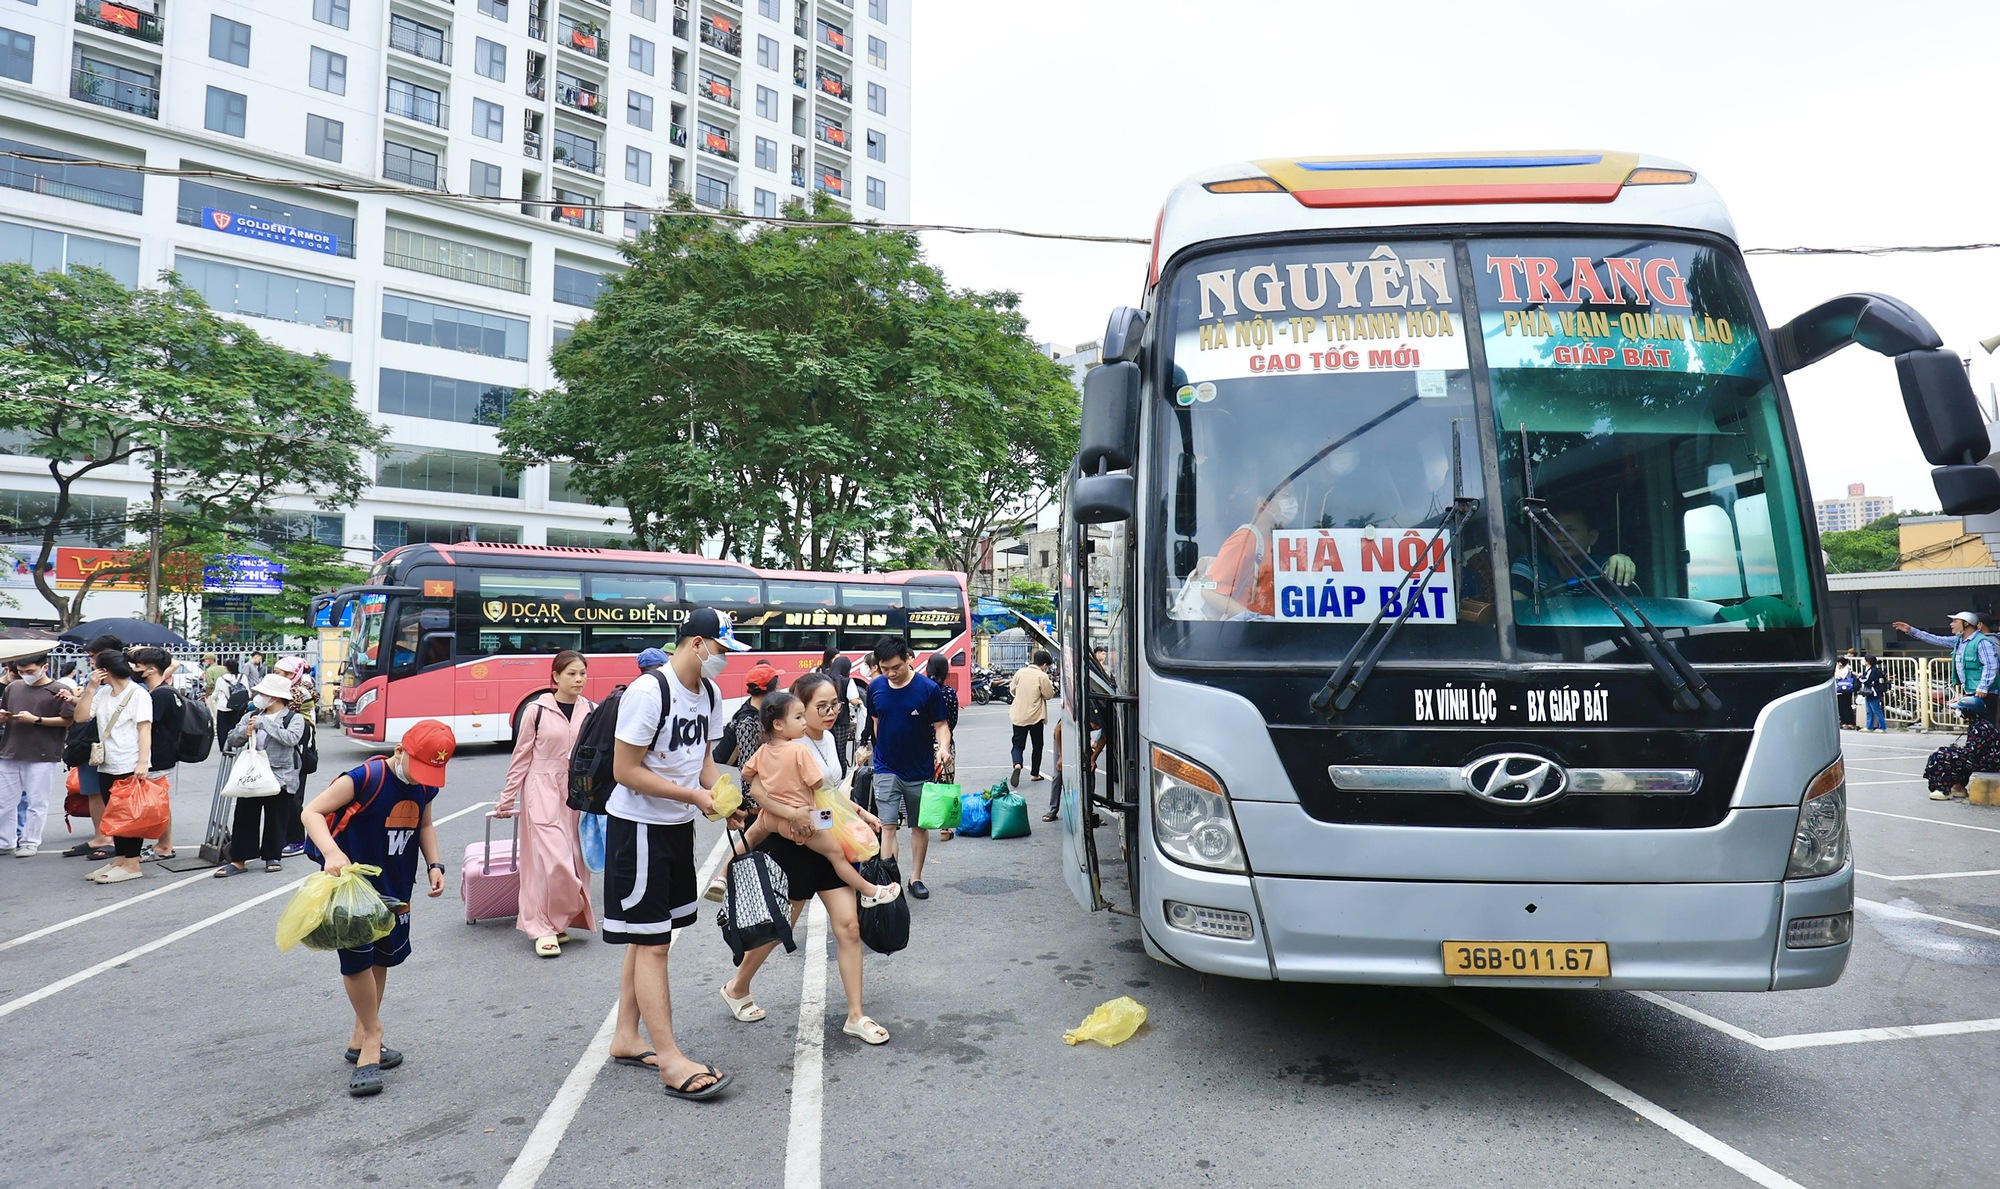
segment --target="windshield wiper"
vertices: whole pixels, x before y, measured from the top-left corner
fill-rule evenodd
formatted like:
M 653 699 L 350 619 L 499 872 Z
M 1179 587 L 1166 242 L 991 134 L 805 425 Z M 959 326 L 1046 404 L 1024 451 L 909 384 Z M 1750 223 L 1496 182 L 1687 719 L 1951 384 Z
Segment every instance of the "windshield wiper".
M 1325 684 L 1310 700 L 1310 707 L 1316 713 L 1329 715 L 1344 712 L 1359 694 L 1396 634 L 1407 620 L 1420 599 L 1435 569 L 1426 566 L 1407 572 L 1398 588 L 1400 612 L 1376 638 L 1377 630 L 1382 628 L 1388 607 L 1387 602 L 1367 626 Z M 1433 548 L 1446 533 L 1453 532 L 1480 506 L 1478 499 L 1459 496 L 1425 547 L 1424 557 L 1431 557 Z
M 1626 635 L 1658 675 L 1673 696 L 1675 707 L 1687 711 L 1720 709 L 1722 703 L 1703 678 L 1656 625 L 1649 620 L 1638 606 L 1604 574 L 1602 569 L 1570 535 L 1540 498 L 1530 495 L 1522 500 L 1522 514 L 1578 577 L 1572 581 L 1591 593 L 1617 617 Z

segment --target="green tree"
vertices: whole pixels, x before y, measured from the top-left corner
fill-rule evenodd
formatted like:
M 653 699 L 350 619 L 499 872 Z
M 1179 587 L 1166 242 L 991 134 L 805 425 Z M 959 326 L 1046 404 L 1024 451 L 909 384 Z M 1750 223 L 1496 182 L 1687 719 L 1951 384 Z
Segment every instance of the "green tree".
M 998 601 L 1020 614 L 1035 619 L 1048 619 L 1055 614 L 1052 589 L 1049 585 L 1017 576 L 1010 581 L 1009 589 L 997 596 Z
M 308 494 L 326 508 L 350 505 L 369 485 L 360 454 L 380 444 L 383 432 L 354 403 L 351 383 L 328 369 L 325 356 L 302 357 L 211 311 L 199 295 L 166 272 L 157 288 L 126 289 L 106 273 L 88 268 L 42 274 L 25 265 L 0 265 L 0 429 L 15 452 L 43 458 L 55 487 L 54 512 L 40 525 L 36 557 L 47 557 L 71 527 L 77 483 L 137 458 L 152 466 L 161 496 L 187 512 L 155 521 L 148 510 L 132 514 L 126 527 L 151 535 L 157 526 L 162 555 L 202 551 L 220 526 L 251 520 L 280 493 Z M 70 595 L 59 594 L 38 568 L 35 587 L 67 625 L 77 622 L 92 581 Z
M 574 461 L 573 486 L 595 501 L 623 500 L 641 546 L 696 552 L 719 537 L 723 556 L 812 570 L 853 564 L 880 553 L 966 569 L 982 527 L 1006 504 L 1057 478 L 1075 446 L 1078 400 L 1066 373 L 1029 344 L 1012 294 L 954 291 L 924 259 L 915 236 L 854 225 L 826 228 L 761 227 L 753 232 L 702 218 L 664 217 L 625 250 L 629 267 L 606 288 L 589 319 L 552 356 L 561 387 L 515 400 L 499 438 L 523 462 Z M 823 196 L 807 213 L 822 221 L 843 217 Z
M 260 615 L 250 623 L 252 630 L 262 635 L 299 637 L 312 635 L 311 604 L 315 595 L 344 586 L 358 584 L 366 579 L 370 568 L 346 561 L 342 550 L 307 539 L 291 539 L 273 548 L 259 550 L 284 564 L 285 573 L 282 593 L 260 597 L 256 604 Z
M 1893 514 L 1865 525 L 1860 529 L 1822 534 L 1821 545 L 1827 557 L 1828 573 L 1878 572 L 1896 569 L 1901 558 L 1898 527 L 1900 516 Z

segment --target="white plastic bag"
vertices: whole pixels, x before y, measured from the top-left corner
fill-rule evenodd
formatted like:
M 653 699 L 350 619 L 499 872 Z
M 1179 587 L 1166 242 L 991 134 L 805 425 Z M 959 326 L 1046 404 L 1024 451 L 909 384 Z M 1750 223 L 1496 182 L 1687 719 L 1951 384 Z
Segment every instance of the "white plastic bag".
M 278 794 L 282 788 L 264 751 L 260 749 L 250 748 L 237 755 L 222 793 L 223 797 L 246 798 L 260 798 Z

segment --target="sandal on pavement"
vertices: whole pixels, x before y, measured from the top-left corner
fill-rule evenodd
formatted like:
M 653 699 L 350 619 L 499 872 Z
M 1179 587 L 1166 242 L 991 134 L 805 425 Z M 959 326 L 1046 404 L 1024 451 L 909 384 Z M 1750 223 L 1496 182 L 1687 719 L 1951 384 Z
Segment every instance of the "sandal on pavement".
M 730 997 L 725 983 L 720 989 L 721 996 L 735 1019 L 740 1022 L 756 1022 L 765 1018 L 766 1012 L 754 1002 L 754 997 L 748 995 L 738 999 Z
M 247 867 L 238 867 L 232 864 L 226 863 L 217 868 L 211 877 L 216 878 L 226 878 L 247 872 Z
M 566 944 L 572 940 L 571 936 L 566 930 L 558 932 L 555 936 L 556 941 L 560 944 Z
M 647 1050 L 639 1054 L 623 1056 L 614 1055 L 612 1059 L 617 1063 L 657 1071 L 657 1062 L 646 1060 L 658 1056 L 654 1050 Z
M 948 841 L 956 836 L 956 829 L 952 828 L 945 828 L 940 831 L 939 838 L 940 841 Z
M 277 873 L 283 870 L 282 863 L 277 861 L 270 861 L 265 863 L 264 870 L 267 873 Z
M 880 1045 L 888 1042 L 890 1036 L 888 1032 L 869 1017 L 864 1017 L 858 1021 L 844 1024 L 842 1030 L 844 1034 L 855 1037 L 871 1045 Z
M 872 895 L 861 895 L 860 900 L 860 907 L 869 908 L 893 902 L 901 896 L 901 885 L 894 883 L 876 885 L 876 892 Z
M 386 1071 L 396 1068 L 403 1063 L 404 1055 L 398 1051 L 383 1045 L 380 1050 L 379 1068 Z M 350 1064 L 357 1064 L 360 1053 L 359 1048 L 347 1048 L 344 1053 L 344 1059 Z
M 691 1075 L 681 1083 L 679 1087 L 663 1086 L 664 1092 L 670 1097 L 696 1101 L 705 1100 L 713 1097 L 731 1083 L 732 1075 L 719 1074 L 711 1065 Z M 699 1078 L 712 1078 L 711 1083 L 695 1091 L 688 1088 Z
M 358 1065 L 350 1080 L 348 1092 L 353 1097 L 374 1096 L 383 1090 L 382 1066 L 372 1063 L 365 1065 Z
M 1055 812 L 1051 812 L 1043 814 L 1040 820 L 1045 823 L 1056 822 L 1059 817 L 1059 813 Z
M 561 954 L 560 944 L 552 934 L 536 939 L 533 945 L 534 952 L 541 958 L 554 958 Z

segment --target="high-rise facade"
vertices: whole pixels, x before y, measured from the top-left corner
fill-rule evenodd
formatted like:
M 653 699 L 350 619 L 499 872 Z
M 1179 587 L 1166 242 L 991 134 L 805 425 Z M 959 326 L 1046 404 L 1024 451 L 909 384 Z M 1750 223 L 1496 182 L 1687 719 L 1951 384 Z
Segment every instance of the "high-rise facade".
M 307 493 L 282 501 L 299 525 L 358 560 L 407 541 L 475 538 L 535 544 L 605 545 L 625 538 L 624 512 L 580 503 L 564 467 L 504 467 L 494 429 L 515 390 L 549 386 L 548 352 L 581 320 L 649 216 L 604 207 L 658 207 L 687 192 L 698 206 L 774 216 L 786 202 L 826 191 L 861 219 L 909 218 L 910 0 L 270 0 L 0 0 L 0 150 L 61 161 L 51 164 L 0 156 L 0 258 L 50 268 L 92 263 L 135 285 L 173 268 L 213 305 L 293 350 L 324 353 L 354 381 L 357 400 L 389 430 L 389 446 L 368 461 L 376 486 L 352 509 L 318 510 Z M 0 523 L 33 523 L 49 483 L 38 460 L 0 453 Z M 101 526 L 148 500 L 149 473 L 139 464 L 81 485 Z M 383 194 L 295 187 L 280 179 L 387 188 Z M 82 162 L 150 167 L 141 174 Z
M 1818 528 L 1821 533 L 1847 531 L 1859 529 L 1894 512 L 1893 497 L 1867 495 L 1863 483 L 1848 484 L 1846 498 L 1815 500 L 1814 504 Z

